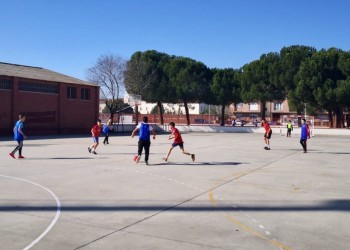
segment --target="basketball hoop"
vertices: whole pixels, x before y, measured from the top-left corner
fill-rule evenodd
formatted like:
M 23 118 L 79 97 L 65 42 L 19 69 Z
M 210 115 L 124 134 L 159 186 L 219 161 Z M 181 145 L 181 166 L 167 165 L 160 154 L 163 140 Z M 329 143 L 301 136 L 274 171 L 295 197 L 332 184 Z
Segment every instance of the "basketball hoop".
M 141 105 L 141 95 L 137 95 L 129 94 L 131 95 L 126 95 L 124 98 L 124 103 L 128 103 L 131 106 L 137 106 Z

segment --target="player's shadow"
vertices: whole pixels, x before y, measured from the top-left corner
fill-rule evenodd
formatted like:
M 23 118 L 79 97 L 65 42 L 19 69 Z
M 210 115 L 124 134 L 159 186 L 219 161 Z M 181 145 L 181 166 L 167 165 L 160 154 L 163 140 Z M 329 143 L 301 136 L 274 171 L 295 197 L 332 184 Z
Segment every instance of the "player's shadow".
M 350 154 L 350 152 L 318 152 L 317 153 L 323 154 L 327 154 L 342 155 L 346 155 Z
M 91 160 L 98 159 L 96 160 L 103 159 L 108 159 L 108 157 L 97 157 L 99 158 L 95 157 L 52 157 L 48 158 L 28 158 L 24 159 L 27 161 L 28 160 Z
M 182 166 L 186 165 L 191 166 L 233 166 L 243 164 L 245 163 L 239 162 L 179 162 L 175 163 L 171 162 L 164 162 L 160 163 L 151 164 L 149 165 L 158 166 Z

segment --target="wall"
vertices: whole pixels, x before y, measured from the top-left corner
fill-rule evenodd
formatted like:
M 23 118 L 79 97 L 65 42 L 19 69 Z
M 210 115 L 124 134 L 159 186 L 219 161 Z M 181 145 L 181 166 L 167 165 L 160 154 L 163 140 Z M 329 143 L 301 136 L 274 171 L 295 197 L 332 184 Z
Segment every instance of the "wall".
M 0 134 L 7 134 L 11 133 L 13 124 L 12 123 L 12 113 L 11 109 L 12 103 L 11 105 L 12 95 L 12 90 L 6 90 L 0 89 Z
M 81 86 L 66 84 L 60 84 L 60 103 L 59 107 L 60 117 L 59 125 L 60 123 L 60 133 L 89 133 L 92 127 L 96 122 L 99 116 L 98 114 L 99 108 L 99 87 L 90 86 Z M 77 87 L 77 99 L 67 99 L 67 87 Z M 82 88 L 86 88 L 90 89 L 90 100 L 81 100 L 81 96 L 80 94 Z
M 20 80 L 24 80 L 29 82 L 32 80 L 24 79 L 12 78 L 12 90 L 6 90 L 0 89 L 0 135 L 11 135 L 13 126 L 18 119 L 18 114 L 23 114 L 27 116 L 25 128 L 28 135 L 45 134 L 70 133 L 89 133 L 92 126 L 95 124 L 98 117 L 99 87 L 95 86 L 58 83 L 52 83 L 59 85 L 59 94 L 31 92 L 18 90 L 18 85 Z M 67 97 L 67 86 L 77 87 L 77 100 L 69 100 Z M 90 100 L 81 100 L 81 89 L 86 88 L 90 89 Z M 49 83 L 44 81 L 35 80 L 36 83 Z

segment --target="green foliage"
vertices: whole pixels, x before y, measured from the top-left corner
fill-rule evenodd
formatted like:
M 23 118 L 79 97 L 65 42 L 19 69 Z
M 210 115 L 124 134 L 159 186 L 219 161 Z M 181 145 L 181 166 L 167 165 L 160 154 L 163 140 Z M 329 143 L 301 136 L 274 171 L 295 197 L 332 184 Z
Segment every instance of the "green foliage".
M 124 113 L 133 113 L 133 109 L 127 104 L 122 101 L 124 100 L 119 99 L 117 100 L 106 100 L 106 105 L 102 111 L 102 113 L 107 114 L 115 114 L 121 111 Z
M 246 64 L 240 70 L 230 69 L 210 69 L 202 63 L 186 57 L 172 56 L 153 50 L 134 53 L 128 63 L 125 73 L 125 82 L 126 90 L 131 94 L 141 94 L 144 101 L 157 102 L 157 108 L 154 108 L 154 113 L 158 112 L 162 102 L 176 103 L 183 102 L 189 122 L 187 102 L 203 102 L 215 105 L 221 105 L 222 117 L 224 117 L 224 107 L 232 103 L 245 102 L 259 102 L 264 106 L 267 101 L 281 101 L 287 98 L 291 110 L 295 110 L 300 114 L 304 109 L 304 104 L 307 103 L 308 112 L 322 112 L 326 110 L 339 116 L 343 109 L 350 106 L 350 53 L 335 48 L 317 51 L 314 47 L 294 45 L 280 49 L 279 53 L 273 52 L 261 55 L 259 59 Z

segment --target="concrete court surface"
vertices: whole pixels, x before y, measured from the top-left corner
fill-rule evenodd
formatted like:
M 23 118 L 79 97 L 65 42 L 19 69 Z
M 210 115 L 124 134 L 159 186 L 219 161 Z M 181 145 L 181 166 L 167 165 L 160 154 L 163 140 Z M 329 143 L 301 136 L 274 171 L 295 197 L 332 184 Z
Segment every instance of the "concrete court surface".
M 126 136 L 112 136 L 108 146 L 100 145 L 97 151 L 98 155 L 89 154 L 86 147 L 92 143 L 90 137 L 33 139 L 25 141 L 23 152 L 26 160 L 14 160 L 7 155 L 16 144 L 9 140 L 0 140 L 0 249 L 111 249 L 328 249 L 350 249 L 350 173 L 349 169 L 350 155 L 350 137 L 314 137 L 308 142 L 309 150 L 307 154 L 302 153 L 298 137 L 287 138 L 273 133 L 270 151 L 263 150 L 262 134 L 189 133 L 183 135 L 185 149 L 196 154 L 195 162 L 175 148 L 167 164 L 161 160 L 171 144 L 166 135 L 159 135 L 152 143 L 149 167 L 142 160 L 137 166 L 132 160 L 136 151 L 137 139 Z

